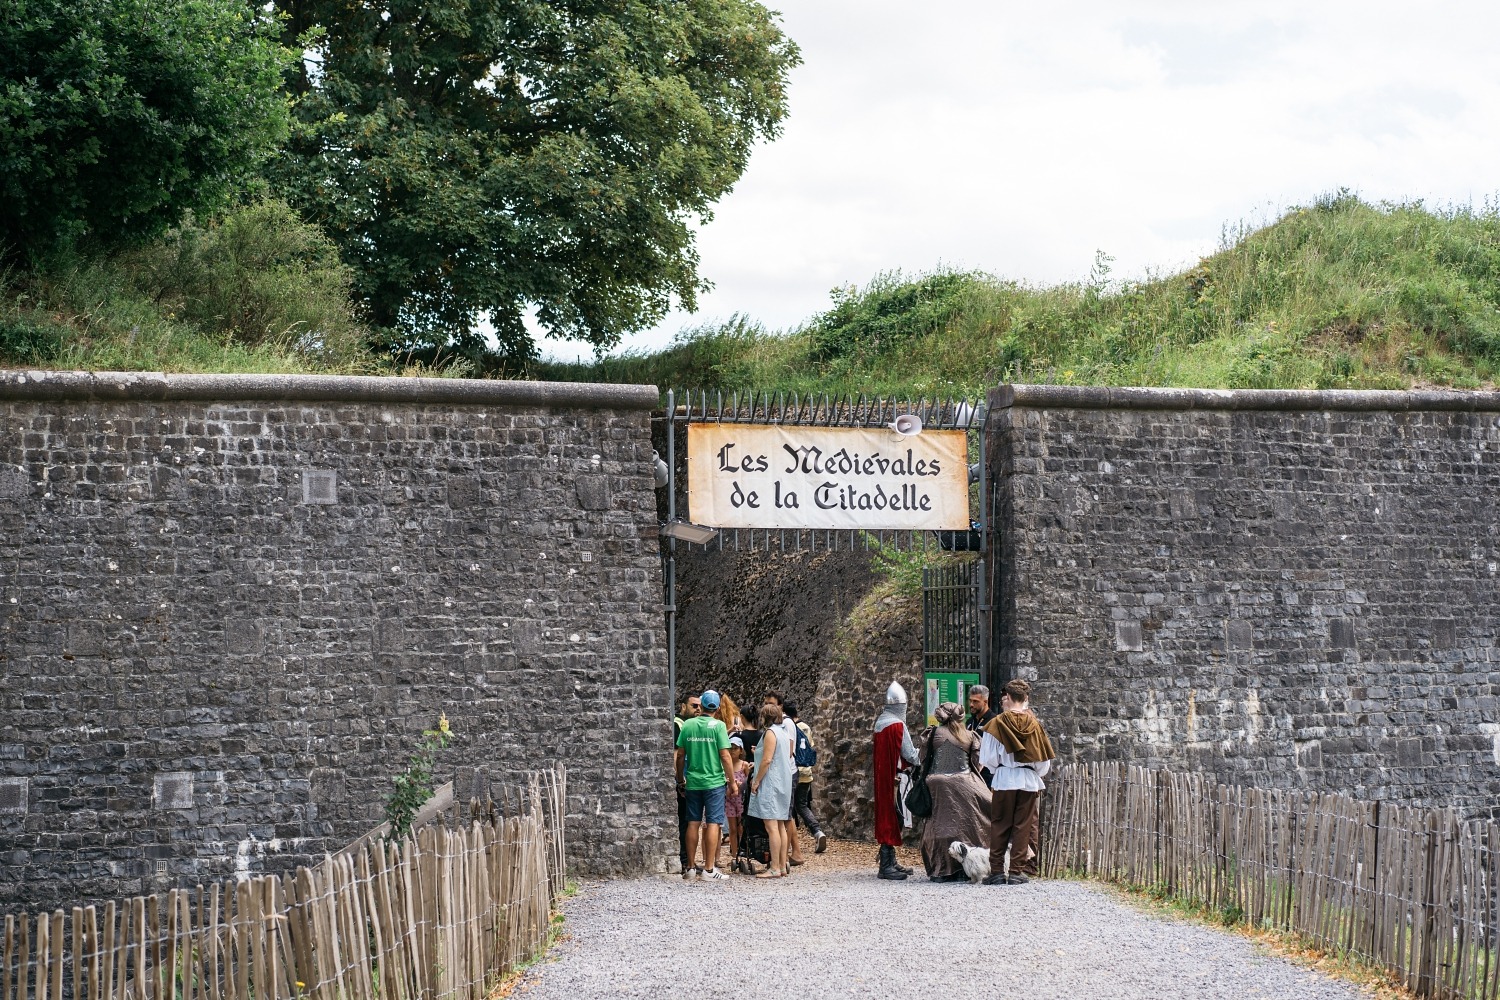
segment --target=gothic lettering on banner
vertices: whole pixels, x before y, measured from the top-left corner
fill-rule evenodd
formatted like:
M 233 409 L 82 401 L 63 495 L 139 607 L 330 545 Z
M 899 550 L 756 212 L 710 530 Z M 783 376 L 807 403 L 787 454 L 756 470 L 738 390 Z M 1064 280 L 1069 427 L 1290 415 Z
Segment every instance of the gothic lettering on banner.
M 879 530 L 962 530 L 970 528 L 966 433 L 961 430 L 928 430 L 906 437 L 886 428 L 844 428 L 706 423 L 693 423 L 688 426 L 689 516 L 694 523 L 721 528 L 850 529 Z

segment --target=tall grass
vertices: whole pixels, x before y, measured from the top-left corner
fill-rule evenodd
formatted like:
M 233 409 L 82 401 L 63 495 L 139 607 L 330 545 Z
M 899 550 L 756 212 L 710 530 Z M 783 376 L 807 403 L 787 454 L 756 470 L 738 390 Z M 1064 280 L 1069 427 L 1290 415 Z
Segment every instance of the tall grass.
M 1223 387 L 1394 388 L 1427 384 L 1460 387 L 1491 385 L 1500 366 L 1500 215 L 1495 208 L 1433 210 L 1419 204 L 1369 204 L 1343 191 L 1294 209 L 1263 229 L 1228 229 L 1218 251 L 1183 273 L 1131 282 L 1112 281 L 1107 256 L 1099 255 L 1089 281 L 1041 287 L 972 272 L 940 271 L 923 275 L 881 274 L 864 287 L 836 291 L 831 308 L 794 330 L 774 334 L 741 315 L 720 326 L 686 330 L 667 349 L 584 364 L 540 366 L 539 377 L 655 383 L 659 385 L 900 394 L 974 394 L 1002 380 L 1083 384 Z
M 271 373 L 372 373 L 391 369 L 368 351 L 363 328 L 354 320 L 350 298 L 351 273 L 321 231 L 299 220 L 284 203 L 271 201 L 251 204 L 202 225 L 190 219 L 158 240 L 116 255 L 55 259 L 32 271 L 0 274 L 0 364 L 75 369 Z

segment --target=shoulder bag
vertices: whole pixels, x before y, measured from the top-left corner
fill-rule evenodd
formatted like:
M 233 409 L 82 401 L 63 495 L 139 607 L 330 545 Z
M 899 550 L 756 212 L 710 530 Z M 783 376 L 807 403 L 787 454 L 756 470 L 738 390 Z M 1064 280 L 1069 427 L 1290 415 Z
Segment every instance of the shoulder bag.
M 930 771 L 936 742 L 936 733 L 932 727 L 926 731 L 927 746 L 923 760 L 914 778 L 904 800 L 905 807 L 913 816 L 923 818 L 931 817 L 933 810 L 933 802 L 927 783 L 927 777 Z

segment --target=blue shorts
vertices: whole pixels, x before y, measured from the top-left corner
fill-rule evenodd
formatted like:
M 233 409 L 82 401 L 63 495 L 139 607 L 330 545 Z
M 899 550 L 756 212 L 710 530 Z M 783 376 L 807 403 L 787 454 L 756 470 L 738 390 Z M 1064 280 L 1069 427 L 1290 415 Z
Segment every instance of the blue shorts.
M 725 785 L 716 788 L 699 790 L 690 789 L 686 791 L 686 814 L 689 822 L 705 822 L 722 826 L 726 824 L 725 807 Z

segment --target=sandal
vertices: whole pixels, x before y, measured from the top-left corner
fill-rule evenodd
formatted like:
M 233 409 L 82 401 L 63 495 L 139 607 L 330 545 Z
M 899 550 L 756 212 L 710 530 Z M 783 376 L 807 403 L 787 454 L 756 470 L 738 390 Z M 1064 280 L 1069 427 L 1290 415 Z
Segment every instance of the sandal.
M 784 873 L 780 872 L 775 872 L 768 869 L 753 877 L 757 879 L 771 879 L 784 877 Z

